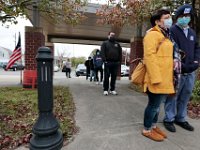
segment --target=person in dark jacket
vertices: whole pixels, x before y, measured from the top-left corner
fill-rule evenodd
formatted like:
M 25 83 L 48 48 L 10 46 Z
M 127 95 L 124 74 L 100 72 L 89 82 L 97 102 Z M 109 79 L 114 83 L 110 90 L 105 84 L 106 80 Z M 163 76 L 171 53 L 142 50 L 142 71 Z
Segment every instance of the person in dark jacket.
M 98 49 L 97 48 L 96 53 L 93 58 L 93 60 L 95 72 L 96 83 L 98 84 L 102 84 L 103 78 L 103 67 L 102 69 L 103 62 L 102 58 L 100 54 L 100 50 Z M 99 79 L 99 75 L 98 74 L 100 71 L 100 81 Z
M 103 85 L 104 93 L 102 94 L 107 95 L 108 95 L 109 85 L 109 78 L 111 75 L 110 89 L 110 93 L 114 95 L 117 95 L 117 93 L 115 90 L 115 86 L 118 69 L 120 64 L 121 64 L 122 54 L 122 49 L 119 43 L 117 41 L 116 43 L 115 34 L 114 32 L 109 32 L 108 36 L 108 40 L 104 41 L 101 46 L 101 54 L 104 64 L 104 81 Z
M 181 70 L 180 84 L 177 93 L 173 96 L 169 96 L 165 103 L 165 110 L 164 125 L 166 129 L 172 132 L 176 132 L 176 127 L 175 129 L 174 123 L 189 131 L 193 131 L 194 129 L 186 120 L 187 110 L 187 106 L 188 102 L 190 99 L 194 85 L 195 77 L 195 71 L 198 67 L 199 65 L 200 53 L 200 49 L 197 42 L 197 38 L 195 32 L 190 28 L 189 24 L 193 15 L 192 5 L 185 4 L 177 9 L 175 16 L 176 18 L 176 24 L 171 27 L 170 32 L 171 36 L 178 46 L 180 50 L 184 51 L 184 56 L 182 57 Z
M 96 79 L 95 74 L 95 70 L 94 65 L 93 58 L 91 58 L 89 63 L 90 65 L 90 82 L 94 81 L 95 83 Z
M 88 57 L 88 60 L 85 61 L 86 71 L 86 79 L 87 81 L 88 77 L 90 77 L 90 63 L 91 57 Z

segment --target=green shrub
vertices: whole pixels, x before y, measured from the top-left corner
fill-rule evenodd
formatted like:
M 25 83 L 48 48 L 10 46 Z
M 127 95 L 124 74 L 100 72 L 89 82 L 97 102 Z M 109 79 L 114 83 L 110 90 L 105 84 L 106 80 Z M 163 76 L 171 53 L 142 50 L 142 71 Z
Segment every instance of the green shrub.
M 192 95 L 192 101 L 196 102 L 200 102 L 200 80 L 197 80 L 195 83 L 195 84 Z

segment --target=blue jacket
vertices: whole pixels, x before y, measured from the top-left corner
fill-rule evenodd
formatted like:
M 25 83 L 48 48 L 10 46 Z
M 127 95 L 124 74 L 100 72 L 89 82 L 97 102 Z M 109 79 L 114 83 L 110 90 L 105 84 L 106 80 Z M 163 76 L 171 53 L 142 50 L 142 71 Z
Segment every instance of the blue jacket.
M 182 73 L 190 73 L 194 71 L 198 68 L 199 64 L 195 63 L 194 62 L 194 61 L 198 61 L 199 63 L 200 57 L 200 47 L 198 46 L 197 39 L 195 32 L 190 28 L 188 28 L 188 34 L 186 38 L 184 31 L 179 27 L 180 26 L 174 25 L 170 28 L 170 33 L 172 37 L 177 44 L 179 48 L 180 49 L 185 52 L 182 62 Z

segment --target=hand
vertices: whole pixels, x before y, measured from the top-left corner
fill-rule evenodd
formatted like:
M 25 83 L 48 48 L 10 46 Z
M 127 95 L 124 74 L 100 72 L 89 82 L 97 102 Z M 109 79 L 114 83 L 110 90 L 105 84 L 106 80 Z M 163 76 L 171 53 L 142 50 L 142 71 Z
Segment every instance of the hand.
M 194 61 L 194 63 L 200 63 L 198 61 Z

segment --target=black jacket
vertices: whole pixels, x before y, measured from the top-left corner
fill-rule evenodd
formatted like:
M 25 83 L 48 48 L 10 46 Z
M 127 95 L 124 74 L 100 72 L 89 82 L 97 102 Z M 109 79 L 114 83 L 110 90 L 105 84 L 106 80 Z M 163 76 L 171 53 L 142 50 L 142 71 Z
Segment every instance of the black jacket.
M 86 60 L 85 63 L 86 68 L 89 69 L 90 69 L 90 60 Z
M 104 62 L 121 62 L 122 56 L 122 49 L 119 43 L 115 42 L 116 41 L 112 42 L 108 40 L 106 41 L 104 41 L 101 46 L 101 55 Z

